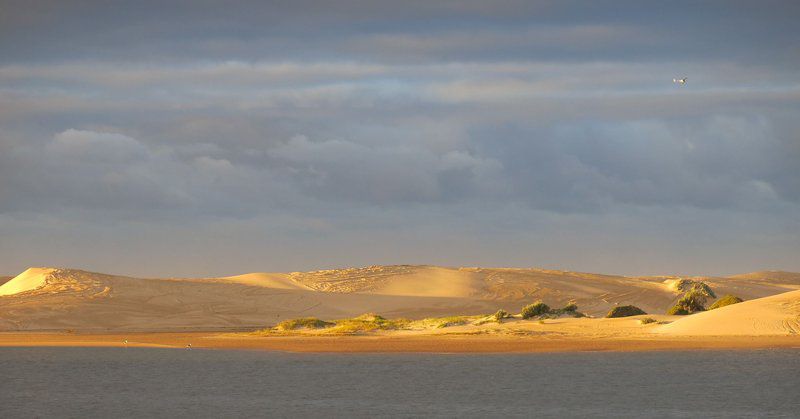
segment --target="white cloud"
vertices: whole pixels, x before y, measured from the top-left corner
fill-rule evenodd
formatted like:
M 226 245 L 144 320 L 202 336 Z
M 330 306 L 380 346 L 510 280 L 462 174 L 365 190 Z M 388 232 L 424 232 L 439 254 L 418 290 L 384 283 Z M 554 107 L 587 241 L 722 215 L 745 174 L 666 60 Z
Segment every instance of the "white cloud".
M 133 160 L 139 160 L 148 158 L 149 151 L 143 144 L 132 138 L 121 134 L 69 129 L 55 135 L 52 141 L 47 146 L 47 152 L 62 158 L 99 163 L 108 163 L 112 164 L 127 163 Z

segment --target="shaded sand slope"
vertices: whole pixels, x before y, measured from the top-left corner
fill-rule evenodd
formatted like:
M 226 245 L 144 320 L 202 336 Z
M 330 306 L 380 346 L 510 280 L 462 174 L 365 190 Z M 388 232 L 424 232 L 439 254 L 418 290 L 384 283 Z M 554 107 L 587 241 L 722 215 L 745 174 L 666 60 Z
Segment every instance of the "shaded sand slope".
M 14 276 L 0 276 L 0 286 L 1 286 L 5 283 L 14 278 Z
M 775 335 L 800 334 L 800 291 L 792 291 L 777 295 L 756 299 L 685 317 L 666 325 L 661 326 L 654 330 L 657 333 L 672 335 L 697 336 L 752 335 Z
M 288 318 L 311 316 L 331 319 L 355 316 L 367 312 L 379 313 L 387 317 L 406 317 L 414 319 L 435 316 L 490 313 L 500 308 L 516 312 L 525 304 L 540 299 L 555 307 L 575 301 L 582 311 L 600 317 L 616 304 L 636 304 L 651 313 L 663 313 L 680 294 L 668 284 L 677 277 L 627 277 L 534 269 L 486 268 L 454 268 L 400 265 L 289 273 L 255 273 L 228 277 L 189 279 L 147 279 L 101 274 L 77 270 L 37 268 L 26 271 L 0 287 L 6 295 L 0 296 L 0 330 L 86 329 L 113 330 L 164 330 L 178 328 L 214 329 L 263 327 Z M 800 289 L 800 274 L 782 273 L 773 280 L 770 273 L 759 273 L 746 276 L 726 278 L 705 278 L 719 294 L 732 293 L 748 300 Z

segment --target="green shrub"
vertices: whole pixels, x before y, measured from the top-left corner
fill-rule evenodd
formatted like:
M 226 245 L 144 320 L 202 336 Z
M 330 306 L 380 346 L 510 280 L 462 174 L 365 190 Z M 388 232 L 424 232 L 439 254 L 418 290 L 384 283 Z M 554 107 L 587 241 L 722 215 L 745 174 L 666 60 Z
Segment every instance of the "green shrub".
M 549 310 L 546 314 L 552 318 L 556 318 L 564 315 L 568 315 L 576 318 L 585 317 L 586 315 L 577 311 L 578 307 L 575 303 L 569 303 L 562 308 L 558 309 L 553 309 Z
M 702 295 L 708 298 L 716 298 L 716 295 L 709 285 L 703 282 L 695 282 L 692 286 L 688 291 L 694 293 Z
M 576 312 L 578 308 L 577 304 L 573 303 L 569 303 L 561 309 L 562 312 L 569 313 L 574 313 Z
M 521 311 L 521 315 L 523 319 L 529 319 L 533 317 L 542 315 L 550 313 L 550 307 L 541 301 L 536 301 L 538 302 L 523 307 Z
M 646 324 L 655 323 L 656 321 L 656 320 L 650 317 L 645 317 L 647 318 L 640 319 L 640 324 L 644 325 Z
M 676 290 L 681 292 L 685 292 L 689 290 L 696 283 L 693 280 L 685 278 L 679 278 L 674 282 L 672 286 Z
M 719 299 L 708 308 L 710 310 L 720 308 L 725 306 L 739 303 L 744 301 L 740 298 L 729 294 L 724 296 Z
M 511 316 L 508 312 L 502 309 L 500 309 L 492 316 L 496 322 L 500 322 L 505 318 L 510 318 Z
M 275 328 L 281 331 L 288 331 L 300 329 L 304 328 L 309 329 L 316 329 L 329 327 L 334 325 L 334 323 L 329 322 L 321 320 L 317 318 L 311 317 L 306 318 L 302 318 L 287 320 L 279 323 Z
M 689 313 L 686 309 L 680 306 L 676 305 L 672 307 L 667 311 L 668 316 L 669 315 L 688 315 Z
M 605 318 L 612 318 L 625 317 L 648 314 L 636 306 L 630 305 L 624 306 L 618 306 L 609 311 Z
M 684 315 L 691 314 L 696 312 L 705 311 L 705 304 L 709 295 L 713 295 L 713 291 L 709 290 L 711 288 L 705 289 L 702 287 L 693 288 L 687 292 L 678 300 L 673 307 L 668 310 L 667 314 L 676 315 Z

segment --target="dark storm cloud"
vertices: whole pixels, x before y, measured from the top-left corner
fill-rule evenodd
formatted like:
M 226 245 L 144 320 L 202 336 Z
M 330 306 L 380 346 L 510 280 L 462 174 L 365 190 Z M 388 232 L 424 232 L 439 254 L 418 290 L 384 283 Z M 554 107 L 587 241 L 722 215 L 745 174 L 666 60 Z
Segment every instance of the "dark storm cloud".
M 156 60 L 207 59 L 334 59 L 344 54 L 359 59 L 395 61 L 408 59 L 431 61 L 442 59 L 467 61 L 501 59 L 594 60 L 633 58 L 690 60 L 710 57 L 763 61 L 768 59 L 797 62 L 797 45 L 789 34 L 796 31 L 797 3 L 788 1 L 742 2 L 733 1 L 687 2 L 596 1 L 592 2 L 481 1 L 403 2 L 347 1 L 330 2 L 288 1 L 256 2 L 39 2 L 34 6 L 27 2 L 3 1 L 0 17 L 0 46 L 3 62 L 78 59 Z
M 172 257 L 188 262 L 218 253 L 226 258 L 215 270 L 301 269 L 329 263 L 430 262 L 456 264 L 527 265 L 552 261 L 570 269 L 644 271 L 648 262 L 675 256 L 677 270 L 713 269 L 726 272 L 760 267 L 758 260 L 768 260 L 772 267 L 799 268 L 788 254 L 799 248 L 800 210 L 800 80 L 797 75 L 800 7 L 794 2 L 539 2 L 517 1 L 371 2 L 37 2 L 0 2 L 0 255 L 0 261 L 18 268 L 49 258 L 71 265 L 89 262 L 100 241 L 118 252 L 148 251 L 152 239 L 171 244 L 220 236 L 219 246 L 198 244 L 185 254 L 151 253 L 153 269 L 189 274 Z M 734 268 L 722 266 L 721 251 L 699 248 L 739 237 L 727 250 L 742 262 Z M 642 251 L 643 237 L 660 237 L 659 251 Z M 43 257 L 37 251 L 51 234 L 59 237 Z M 135 259 L 106 256 L 135 271 Z M 70 243 L 74 252 L 60 259 L 58 244 Z M 633 268 L 623 255 L 630 252 L 644 259 Z M 670 82 L 676 76 L 689 76 L 686 87 Z M 306 260 L 287 256 L 305 250 Z

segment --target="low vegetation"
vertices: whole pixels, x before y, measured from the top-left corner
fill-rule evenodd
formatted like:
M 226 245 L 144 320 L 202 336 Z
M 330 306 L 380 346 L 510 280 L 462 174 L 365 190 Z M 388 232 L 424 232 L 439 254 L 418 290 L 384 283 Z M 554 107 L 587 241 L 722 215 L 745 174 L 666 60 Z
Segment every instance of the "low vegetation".
M 694 282 L 688 290 L 667 312 L 667 314 L 674 315 L 686 315 L 698 312 L 705 311 L 705 305 L 709 297 L 710 298 L 716 298 L 716 295 L 710 287 L 703 282 Z
M 689 292 L 697 293 L 704 296 L 708 298 L 716 298 L 716 295 L 709 285 L 704 282 L 695 282 L 691 288 L 690 288 Z
M 521 317 L 524 319 L 529 319 L 538 316 L 544 315 L 550 313 L 550 307 L 546 304 L 541 301 L 537 301 L 522 308 L 521 313 Z
M 561 309 L 564 312 L 577 312 L 578 307 L 577 304 L 571 302 Z
M 632 305 L 626 305 L 624 306 L 617 306 L 610 310 L 606 316 L 606 318 L 614 318 L 634 316 L 648 314 L 640 308 Z
M 289 331 L 301 329 L 319 329 L 333 326 L 335 323 L 325 321 L 312 317 L 308 317 L 306 318 L 302 318 L 287 320 L 279 323 L 275 328 L 279 331 Z
M 260 331 L 259 333 L 273 333 L 300 332 L 304 330 L 312 331 L 317 329 L 320 333 L 339 334 L 350 334 L 380 330 L 393 330 L 402 329 L 412 321 L 405 319 L 398 319 L 390 320 L 378 315 L 369 313 L 353 318 L 331 321 L 327 321 L 312 317 L 294 319 L 283 321 L 273 328 Z
M 430 318 L 422 320 L 422 323 L 427 326 L 432 326 L 436 328 L 443 328 L 455 326 L 460 326 L 472 323 L 474 321 L 479 320 L 474 316 L 447 316 L 449 317 L 435 318 Z
M 650 317 L 646 317 L 639 320 L 640 324 L 644 325 L 647 324 L 655 323 L 658 322 L 654 319 Z
M 300 333 L 318 331 L 315 333 L 328 334 L 356 334 L 390 330 L 415 330 L 438 329 L 456 326 L 469 325 L 479 326 L 489 323 L 502 323 L 504 319 L 510 319 L 515 317 L 505 310 L 501 309 L 492 314 L 471 316 L 453 316 L 429 318 L 414 321 L 406 319 L 388 319 L 376 314 L 370 313 L 352 318 L 327 321 L 312 317 L 302 318 L 283 321 L 273 328 L 263 330 L 257 333 L 262 334 L 287 333 L 296 332 Z M 586 315 L 579 312 L 576 303 L 570 303 L 559 309 L 552 309 L 545 303 L 538 301 L 523 308 L 520 316 L 524 319 L 531 319 L 535 318 L 541 321 L 545 319 L 556 318 L 567 315 L 573 317 L 582 317 Z
M 722 297 L 712 304 L 708 309 L 711 310 L 738 303 L 743 302 L 743 299 L 733 295 L 728 294 Z
M 578 307 L 577 304 L 571 302 L 560 309 L 554 309 L 549 311 L 548 315 L 559 317 L 563 315 L 567 315 L 578 318 L 585 317 L 585 314 L 577 311 Z
M 496 322 L 501 323 L 503 319 L 512 317 L 511 316 L 511 314 L 506 311 L 502 309 L 501 309 L 492 315 L 492 316 Z
M 586 315 L 577 311 L 578 307 L 575 303 L 568 303 L 565 307 L 558 309 L 552 309 L 546 304 L 541 301 L 538 301 L 534 303 L 523 307 L 520 314 L 523 319 L 539 318 L 539 319 L 560 317 L 566 315 L 573 317 L 584 317 Z
M 330 330 L 331 333 L 351 334 L 363 332 L 367 332 L 379 330 L 397 330 L 403 328 L 411 322 L 406 319 L 398 319 L 390 320 L 375 314 L 369 313 L 354 318 L 337 320 L 335 321 L 335 325 Z

